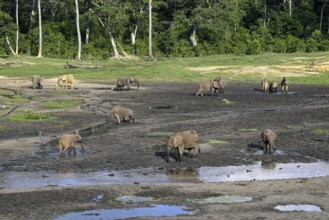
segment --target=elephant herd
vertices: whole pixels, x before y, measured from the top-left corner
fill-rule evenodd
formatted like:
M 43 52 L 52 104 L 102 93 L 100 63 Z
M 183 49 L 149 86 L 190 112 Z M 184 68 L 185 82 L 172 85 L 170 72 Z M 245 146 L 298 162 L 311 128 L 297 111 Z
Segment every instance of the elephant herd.
M 262 82 L 262 88 L 264 93 L 268 92 L 272 93 L 277 92 L 277 90 L 278 84 L 275 82 L 268 83 L 270 82 L 266 79 L 263 79 Z M 289 83 L 287 78 L 285 77 L 284 76 L 281 82 L 281 90 L 282 94 L 283 92 L 287 94 L 288 93 L 288 89 Z
M 169 137 L 166 144 L 167 150 L 167 162 L 169 162 L 169 154 L 170 150 L 174 149 L 176 154 L 176 159 L 181 162 L 184 150 L 193 151 L 193 158 L 198 150 L 200 154 L 200 150 L 198 146 L 199 138 L 197 131 L 193 130 L 188 130 L 186 131 L 177 132 Z M 75 134 L 63 134 L 59 139 L 59 144 L 60 156 L 63 156 L 67 150 L 70 156 L 72 150 L 76 156 L 76 150 L 75 143 L 80 143 L 82 150 L 84 149 L 81 136 L 77 133 Z M 204 92 L 218 93 L 216 94 L 224 93 L 224 79 L 218 75 L 214 80 L 209 80 L 203 81 L 197 84 L 197 91 L 196 96 L 203 96 Z M 112 110 L 112 116 L 116 124 L 125 123 L 127 122 L 134 123 L 135 118 L 133 110 L 122 106 L 115 106 Z M 269 129 L 265 129 L 261 134 L 261 138 L 264 143 L 264 153 L 270 153 L 270 154 L 276 150 L 274 142 L 276 138 L 276 133 Z M 137 87 L 137 91 L 139 88 L 139 81 L 134 77 L 120 76 L 117 80 L 115 89 L 119 91 L 123 90 L 125 86 L 128 91 L 134 83 Z M 75 80 L 72 74 L 59 76 L 56 83 L 56 88 L 60 87 L 73 89 L 75 85 Z M 274 82 L 269 83 L 265 78 L 262 82 L 262 87 L 264 94 L 266 91 L 273 92 L 277 92 L 277 88 L 278 84 Z M 33 89 L 43 89 L 42 83 L 43 77 L 39 75 L 32 75 L 32 81 Z M 281 91 L 287 93 L 289 84 L 287 79 L 285 76 L 281 82 Z

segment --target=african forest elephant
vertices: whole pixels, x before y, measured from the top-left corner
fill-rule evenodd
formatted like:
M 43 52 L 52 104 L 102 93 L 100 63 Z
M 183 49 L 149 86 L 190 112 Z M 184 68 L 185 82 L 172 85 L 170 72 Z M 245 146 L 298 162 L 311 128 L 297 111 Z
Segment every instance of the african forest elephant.
M 264 93 L 267 93 L 265 92 L 269 90 L 269 84 L 268 80 L 264 79 L 262 81 L 262 88 Z
M 179 161 L 181 161 L 183 154 L 184 150 L 193 150 L 193 155 L 194 157 L 197 150 L 198 150 L 200 154 L 200 150 L 198 147 L 199 136 L 197 132 L 194 130 L 186 130 L 188 131 L 178 132 L 169 137 L 166 144 L 167 148 L 167 162 L 169 162 L 169 151 L 173 148 L 175 149 L 176 157 Z
M 219 86 L 218 93 L 225 93 L 224 90 L 224 79 L 222 77 L 218 76 L 213 80 L 219 83 Z M 216 88 L 215 90 L 217 90 Z
M 73 149 L 74 153 L 74 156 L 76 156 L 76 151 L 75 142 L 80 143 L 81 147 L 82 147 L 82 151 L 84 150 L 84 146 L 83 145 L 81 136 L 77 133 L 75 134 L 63 134 L 59 139 L 59 144 L 60 156 L 64 156 L 66 151 L 68 150 L 70 156 Z
M 131 86 L 131 84 L 136 84 L 137 86 L 137 91 L 139 88 L 139 84 L 138 80 L 134 77 L 133 77 L 122 76 L 117 79 L 116 90 L 121 90 L 125 85 L 127 88 L 127 90 L 129 90 Z
M 277 87 L 279 85 L 275 82 L 271 82 L 269 85 L 269 92 L 274 93 L 278 92 L 277 91 Z
M 288 92 L 288 89 L 289 83 L 287 78 L 285 77 L 284 76 L 281 82 L 281 90 L 282 94 L 284 91 L 287 95 Z
M 219 96 L 219 92 L 220 86 L 219 82 L 211 80 L 206 80 L 208 81 L 203 81 L 198 84 L 197 87 L 198 90 L 196 94 L 197 97 L 200 93 L 200 95 L 203 96 L 203 93 L 206 92 L 211 92 L 213 95 L 214 91 L 218 91 L 217 92 Z
M 33 89 L 40 89 L 44 88 L 42 87 L 42 83 L 41 83 L 43 79 L 44 78 L 40 75 L 33 75 L 32 78 Z
M 66 90 L 69 84 L 70 87 L 72 91 L 73 87 L 74 89 L 75 84 L 75 80 L 73 75 L 72 74 L 68 74 L 66 75 L 62 75 L 58 77 L 56 84 L 56 90 L 58 86 L 61 86 L 65 88 Z
M 116 123 L 119 124 L 122 122 L 120 121 L 134 123 L 134 113 L 131 109 L 119 106 L 115 106 L 112 110 L 112 116 Z
M 276 150 L 276 148 L 274 142 L 276 138 L 276 133 L 273 131 L 269 129 L 265 129 L 261 134 L 262 141 L 264 142 L 264 153 L 268 153 L 270 154 Z

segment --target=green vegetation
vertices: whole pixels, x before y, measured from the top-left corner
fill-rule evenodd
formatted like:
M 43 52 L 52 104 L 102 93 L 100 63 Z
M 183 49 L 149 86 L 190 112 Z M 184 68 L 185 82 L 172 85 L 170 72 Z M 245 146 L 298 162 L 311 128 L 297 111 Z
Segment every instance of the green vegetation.
M 4 126 L 0 126 L 0 131 L 6 131 L 8 129 Z
M 154 131 L 156 132 L 151 132 L 147 134 L 147 136 L 152 137 L 168 137 L 172 135 L 174 133 L 172 132 L 168 132 Z
M 225 144 L 229 143 L 229 142 L 222 140 L 211 139 L 206 142 L 209 144 Z
M 255 128 L 241 128 L 243 129 L 238 129 L 238 131 L 247 132 L 256 132 L 259 130 Z
M 57 123 L 61 128 L 65 128 L 66 127 L 71 124 L 70 123 L 70 122 L 66 120 L 60 120 L 62 121 L 57 121 Z
M 51 108 L 72 108 L 81 104 L 81 101 L 79 100 L 67 99 L 63 99 L 65 100 L 61 100 L 52 102 L 48 102 L 42 103 L 43 108 L 44 107 Z
M 266 74 L 266 78 L 279 82 L 283 76 L 287 76 L 291 85 L 296 84 L 329 84 L 329 76 L 328 72 L 310 72 L 300 69 L 296 70 L 289 67 L 299 66 L 302 68 L 308 65 L 314 60 L 320 63 L 326 63 L 329 52 L 319 52 L 317 53 L 275 54 L 276 53 L 257 55 L 221 55 L 193 58 L 175 58 L 151 62 L 144 60 L 124 61 L 120 60 L 112 61 L 86 61 L 82 64 L 76 61 L 72 61 L 71 64 L 84 65 L 96 65 L 100 68 L 93 69 L 83 68 L 69 69 L 64 69 L 66 60 L 48 58 L 38 59 L 31 57 L 23 56 L 6 58 L 11 62 L 18 62 L 22 66 L 3 66 L 0 70 L 0 74 L 8 77 L 15 76 L 25 77 L 30 80 L 31 75 L 36 73 L 41 74 L 46 78 L 55 77 L 62 74 L 72 73 L 77 80 L 94 81 L 115 82 L 118 76 L 123 75 L 130 75 L 135 76 L 142 81 L 181 81 L 194 83 L 201 80 L 212 79 L 219 75 L 223 77 L 226 82 L 237 81 L 259 82 Z M 48 92 L 58 94 L 66 94 L 73 91 L 56 90 Z
M 329 133 L 329 130 L 327 129 L 316 129 L 311 131 L 314 133 Z
M 27 102 L 27 98 L 23 96 L 13 96 L 12 98 L 4 97 L 0 97 L 0 103 L 5 103 L 9 104 L 7 103 L 14 104 L 22 104 Z
M 157 0 L 152 3 L 152 50 L 156 58 L 163 57 L 201 57 L 222 54 L 243 54 L 252 55 L 268 53 L 287 53 L 329 51 L 329 36 L 327 32 L 328 22 L 328 12 L 326 0 L 309 1 L 311 0 L 289 1 L 280 0 L 272 1 L 248 0 L 221 0 L 211 1 L 177 0 L 173 1 L 163 0 Z M 107 59 L 111 57 L 119 58 L 127 53 L 146 58 L 148 54 L 148 16 L 149 1 L 117 1 L 104 0 L 100 1 L 79 1 L 80 26 L 82 38 L 85 39 L 86 31 L 90 30 L 88 40 L 82 40 L 82 59 L 94 60 Z M 46 1 L 41 6 L 43 41 L 42 56 L 71 60 L 76 58 L 78 45 L 77 38 L 75 16 L 76 11 L 74 1 Z M 0 20 L 1 41 L 0 54 L 13 54 L 6 40 L 6 36 L 15 50 L 16 30 L 19 29 L 19 55 L 26 55 L 37 56 L 39 51 L 39 37 L 37 16 L 31 16 L 31 12 L 36 10 L 36 6 L 29 1 L 18 1 L 19 27 L 16 26 L 16 1 L 0 1 Z M 131 38 L 132 30 L 136 30 L 136 43 Z M 110 35 L 114 36 L 112 44 Z M 48 70 L 53 71 L 50 65 Z M 116 52 L 113 48 L 118 48 Z
M 43 121 L 50 120 L 54 119 L 55 118 L 47 114 L 41 113 L 32 112 L 16 111 L 15 113 L 7 117 L 6 120 L 12 121 L 23 122 Z

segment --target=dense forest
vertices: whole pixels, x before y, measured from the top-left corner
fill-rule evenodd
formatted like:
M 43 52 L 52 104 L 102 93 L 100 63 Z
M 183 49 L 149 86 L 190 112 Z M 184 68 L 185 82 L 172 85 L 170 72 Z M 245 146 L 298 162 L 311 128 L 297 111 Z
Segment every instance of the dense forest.
M 71 59 L 104 59 L 139 56 L 152 57 L 181 57 L 204 56 L 218 54 L 258 54 L 268 52 L 283 53 L 325 51 L 329 51 L 329 0 L 152 0 L 23 0 L 0 0 L 0 20 L 1 42 L 0 55 L 24 55 Z

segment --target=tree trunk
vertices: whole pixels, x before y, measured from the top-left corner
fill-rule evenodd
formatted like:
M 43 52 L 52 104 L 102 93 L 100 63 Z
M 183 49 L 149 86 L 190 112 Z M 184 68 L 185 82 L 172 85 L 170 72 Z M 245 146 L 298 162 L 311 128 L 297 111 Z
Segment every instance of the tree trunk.
M 17 28 L 16 33 L 16 47 L 15 56 L 19 56 L 18 55 L 19 46 L 18 48 L 19 37 L 19 27 L 18 12 L 18 0 L 16 0 L 16 24 Z
M 81 37 L 80 28 L 79 15 L 79 11 L 78 0 L 75 0 L 76 10 L 76 24 L 77 28 L 78 42 L 78 53 L 77 58 L 80 62 L 81 58 L 81 49 L 82 51 L 81 47 L 82 49 L 81 42 Z
M 6 34 L 6 41 L 8 45 L 10 50 L 11 50 L 12 54 L 15 55 L 15 52 L 12 47 L 9 40 L 8 36 Z
M 149 0 L 149 43 L 148 41 L 149 45 L 149 57 L 148 55 L 149 60 L 153 60 L 154 59 L 152 51 L 152 0 Z
M 121 57 L 117 49 L 114 39 L 113 35 L 108 26 L 107 31 L 107 32 L 109 35 L 113 50 L 114 50 L 114 58 L 116 59 L 120 59 Z
M 35 21 L 35 13 L 34 9 L 35 5 L 35 0 L 33 0 L 32 4 L 32 8 L 30 20 L 30 30 L 31 30 Z
M 40 58 L 44 57 L 42 55 L 42 25 L 41 21 L 42 23 L 41 14 L 41 0 L 38 0 L 38 10 L 39 26 L 39 49 L 38 56 L 36 57 Z
M 115 59 L 119 59 L 121 58 L 119 53 L 118 52 L 113 36 L 111 30 L 110 32 L 110 28 L 107 23 L 106 29 L 106 33 L 109 35 L 113 50 L 114 50 L 114 55 Z M 103 22 L 99 16 L 98 19 L 102 26 L 105 27 L 104 23 Z
M 193 32 L 190 36 L 190 41 L 193 47 L 197 46 L 196 33 L 196 29 L 194 28 Z
M 86 31 L 85 42 L 87 45 L 89 43 L 90 33 L 90 21 L 91 13 L 92 9 L 89 9 L 88 14 L 88 19 Z
M 138 26 L 136 24 L 134 31 L 131 31 L 131 38 L 132 50 L 132 54 L 136 54 L 135 46 L 136 42 L 136 38 Z
M 319 30 L 321 31 L 322 30 L 322 26 L 323 14 L 324 9 L 326 6 L 329 0 L 326 0 L 326 1 L 321 9 L 320 24 Z

